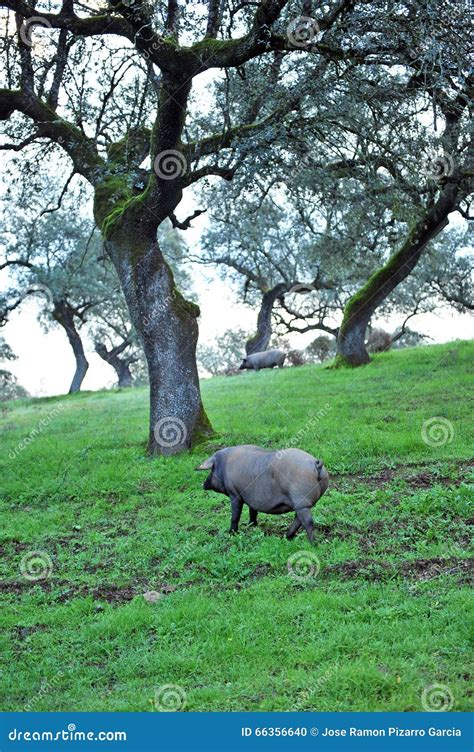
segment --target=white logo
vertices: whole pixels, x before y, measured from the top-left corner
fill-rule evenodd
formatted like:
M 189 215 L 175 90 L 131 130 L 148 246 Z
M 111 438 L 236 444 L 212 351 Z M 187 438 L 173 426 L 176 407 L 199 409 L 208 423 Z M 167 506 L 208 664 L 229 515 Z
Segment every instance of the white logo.
M 168 684 L 160 686 L 155 692 L 155 706 L 158 711 L 163 712 L 175 712 L 181 710 L 186 705 L 186 692 L 181 686 L 177 685 Z
M 299 551 L 289 557 L 287 564 L 288 572 L 290 576 L 299 581 L 305 581 L 317 576 L 321 566 L 319 560 L 315 553 L 304 551 Z
M 439 447 L 452 442 L 454 434 L 454 429 L 452 424 L 447 418 L 436 416 L 424 421 L 422 426 L 421 433 L 422 439 L 428 446 L 435 447 Z
M 292 20 L 287 29 L 287 37 L 289 41 L 293 46 L 301 48 L 307 48 L 311 43 L 320 30 L 317 21 L 311 17 L 301 16 Z
M 448 711 L 453 707 L 454 699 L 451 691 L 448 686 L 440 684 L 432 684 L 424 688 L 421 697 L 421 702 L 424 709 L 428 712 L 443 712 Z
M 444 155 L 438 155 L 425 160 L 424 171 L 427 177 L 437 182 L 442 181 L 443 179 L 452 175 L 454 171 L 454 162 L 453 157 L 449 154 L 445 153 Z
M 37 283 L 33 283 L 28 285 L 23 292 L 23 299 L 33 295 L 40 294 L 44 295 L 47 299 L 49 304 L 53 306 L 53 296 L 52 292 L 49 287 L 43 284 Z
M 19 30 L 19 34 L 20 38 L 25 45 L 29 47 L 33 47 L 32 35 L 31 37 L 32 29 L 36 26 L 49 29 L 52 28 L 50 22 L 46 19 L 36 16 L 34 16 L 27 19 L 24 19 L 21 25 Z
M 313 285 L 304 283 L 299 283 L 295 285 L 289 290 L 289 294 L 294 293 L 303 293 L 316 291 L 316 289 Z
M 49 578 L 52 572 L 53 564 L 50 556 L 45 551 L 29 551 L 22 559 L 20 563 L 20 572 L 23 577 L 30 581 L 37 581 Z
M 165 180 L 173 180 L 184 175 L 187 170 L 187 163 L 185 157 L 181 152 L 174 150 L 165 150 L 155 157 L 153 169 L 157 176 Z
M 170 416 L 160 419 L 156 424 L 154 430 L 154 434 L 157 444 L 163 447 L 174 447 L 182 444 L 185 442 L 187 435 L 187 430 L 183 421 L 175 417 Z

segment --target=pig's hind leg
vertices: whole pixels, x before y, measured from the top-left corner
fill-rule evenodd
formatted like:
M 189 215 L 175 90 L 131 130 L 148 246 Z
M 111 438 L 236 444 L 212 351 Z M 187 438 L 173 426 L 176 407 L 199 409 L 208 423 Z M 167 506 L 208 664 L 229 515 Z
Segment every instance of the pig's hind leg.
M 314 543 L 314 524 L 310 509 L 306 507 L 306 508 L 295 509 L 297 517 L 301 524 L 304 528 L 307 534 L 308 538 L 311 543 Z
M 286 538 L 289 540 L 293 539 L 300 528 L 301 528 L 302 524 L 298 518 L 299 517 L 295 517 L 294 521 L 291 524 L 286 533 Z

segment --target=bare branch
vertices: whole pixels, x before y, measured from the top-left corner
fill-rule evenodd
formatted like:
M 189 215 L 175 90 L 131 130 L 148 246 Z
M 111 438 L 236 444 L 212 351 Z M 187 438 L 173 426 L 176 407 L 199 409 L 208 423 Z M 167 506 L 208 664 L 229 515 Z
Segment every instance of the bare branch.
M 201 215 L 207 211 L 206 209 L 202 210 L 195 210 L 193 214 L 188 216 L 185 220 L 181 221 L 178 220 L 175 215 L 174 212 L 170 214 L 170 219 L 173 227 L 177 229 L 186 230 L 190 228 L 192 220 L 196 218 Z

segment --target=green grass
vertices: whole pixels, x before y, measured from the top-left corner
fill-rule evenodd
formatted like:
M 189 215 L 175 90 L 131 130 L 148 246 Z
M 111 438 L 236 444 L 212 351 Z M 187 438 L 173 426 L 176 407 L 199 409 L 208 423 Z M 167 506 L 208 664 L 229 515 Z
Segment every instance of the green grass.
M 473 343 L 458 342 L 379 355 L 369 367 L 352 371 L 310 366 L 212 379 L 203 383 L 204 404 L 218 434 L 188 455 L 150 460 L 144 454 L 147 419 L 147 393 L 143 389 L 21 401 L 4 406 L 1 422 L 4 448 L 0 462 L 2 526 L 1 537 L 1 709 L 154 711 L 155 690 L 164 685 L 178 685 L 186 695 L 185 710 L 422 710 L 421 693 L 434 682 L 448 686 L 455 710 L 468 710 L 469 699 L 467 666 L 469 497 L 469 366 L 474 354 Z M 317 543 L 314 549 L 301 534 L 289 543 L 283 535 L 292 518 L 261 515 L 258 529 L 247 528 L 245 512 L 239 536 L 228 536 L 230 509 L 225 497 L 202 491 L 203 474 L 193 473 L 194 467 L 220 445 L 254 442 L 275 449 L 294 444 L 324 459 L 332 478 L 329 490 L 314 509 Z M 20 575 L 20 562 L 31 551 L 44 552 L 53 563 L 49 578 L 33 582 Z M 320 573 L 300 581 L 288 574 L 287 559 L 296 552 L 318 555 Z M 432 447 L 422 440 L 423 422 L 438 415 L 448 421 L 448 441 Z M 152 589 L 162 596 L 150 603 L 142 595 Z

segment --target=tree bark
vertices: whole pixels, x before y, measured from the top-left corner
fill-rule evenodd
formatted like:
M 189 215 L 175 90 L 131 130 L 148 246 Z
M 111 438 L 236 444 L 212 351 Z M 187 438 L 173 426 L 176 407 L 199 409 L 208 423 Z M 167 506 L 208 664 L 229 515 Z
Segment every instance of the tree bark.
M 173 74 L 168 71 L 162 71 L 158 113 L 150 139 L 150 156 L 153 167 L 145 190 L 138 196 L 131 194 L 129 176 L 124 168 L 124 156 L 130 153 L 130 139 L 126 139 L 122 149 L 109 150 L 109 155 L 115 158 L 108 175 L 95 187 L 94 216 L 103 236 L 105 249 L 116 268 L 134 326 L 142 342 L 148 370 L 150 389 L 150 413 L 148 449 L 150 455 L 172 455 L 188 449 L 201 437 L 213 433 L 202 404 L 196 360 L 199 306 L 185 300 L 176 287 L 171 270 L 164 258 L 157 242 L 157 230 L 161 223 L 174 212 L 182 198 L 183 188 L 189 184 L 188 166 L 180 150 L 191 80 L 189 73 L 181 69 Z
M 337 339 L 337 348 L 336 365 L 361 366 L 371 361 L 365 345 L 367 327 L 374 312 L 396 287 L 411 273 L 421 256 L 428 242 L 438 235 L 448 223 L 448 214 L 456 207 L 457 187 L 447 184 L 437 201 L 414 226 L 400 249 L 389 259 L 387 263 L 374 273 L 367 282 L 347 303 Z
M 257 330 L 255 335 L 248 339 L 245 346 L 247 355 L 257 352 L 263 351 L 267 349 L 272 333 L 272 317 L 273 307 L 277 299 L 281 297 L 289 289 L 289 285 L 285 283 L 281 283 L 263 293 L 261 304 L 257 320 Z
M 142 341 L 148 369 L 150 388 L 150 414 L 148 450 L 151 455 L 171 455 L 186 450 L 200 437 L 213 432 L 202 404 L 195 354 L 198 337 L 197 318 L 200 312 L 198 306 L 185 300 L 175 286 L 172 273 L 162 255 L 153 233 L 149 233 L 135 225 L 127 228 L 122 223 L 120 232 L 115 232 L 112 237 L 106 240 L 105 246 L 118 272 L 130 312 L 132 321 Z
M 89 367 L 89 364 L 86 358 L 81 338 L 76 328 L 74 320 L 74 312 L 70 305 L 65 301 L 54 301 L 53 317 L 65 330 L 67 337 L 73 351 L 76 363 L 76 369 L 69 390 L 69 394 L 80 391 L 81 386 Z
M 108 351 L 104 343 L 96 342 L 95 345 L 95 350 L 102 359 L 114 368 L 118 378 L 118 388 L 124 388 L 131 387 L 133 383 L 133 378 L 130 369 L 130 365 L 133 359 L 119 357 L 120 353 L 129 345 L 129 341 L 125 341 L 119 346 Z

